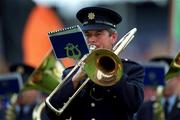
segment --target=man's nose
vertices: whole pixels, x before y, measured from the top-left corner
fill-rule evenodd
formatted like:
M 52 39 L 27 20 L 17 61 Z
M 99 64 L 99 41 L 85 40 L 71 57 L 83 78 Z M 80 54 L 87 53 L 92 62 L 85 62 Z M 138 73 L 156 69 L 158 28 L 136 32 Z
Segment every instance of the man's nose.
M 88 43 L 91 44 L 96 42 L 96 38 L 93 36 L 92 36 L 88 38 Z

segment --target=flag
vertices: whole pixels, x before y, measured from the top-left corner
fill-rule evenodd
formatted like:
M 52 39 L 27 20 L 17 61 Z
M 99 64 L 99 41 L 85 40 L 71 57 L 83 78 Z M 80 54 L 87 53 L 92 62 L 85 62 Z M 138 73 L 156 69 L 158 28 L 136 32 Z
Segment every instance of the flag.
M 145 71 L 144 84 L 146 86 L 153 86 L 151 87 L 163 86 L 165 85 L 164 76 L 165 76 L 165 72 L 166 64 L 163 63 L 149 62 L 146 64 L 144 64 Z
M 49 36 L 51 43 L 52 47 L 57 59 L 68 58 L 66 57 L 71 58 L 77 60 L 81 59 L 85 54 L 89 53 L 88 45 L 87 44 L 83 33 L 79 25 L 75 26 L 74 26 L 67 28 L 62 29 L 57 31 L 51 32 L 50 31 Z
M 2 54 L 2 55 L 5 59 L 6 63 L 9 65 L 15 64 L 22 63 L 35 67 L 35 68 L 39 66 L 43 59 L 46 54 L 51 48 L 48 36 L 48 32 L 62 28 L 63 28 L 63 23 L 55 10 L 55 9 L 45 6 L 41 6 L 36 4 L 34 1 L 30 0 L 2 0 L 0 6 L 1 6 L 0 11 L 1 20 L 2 24 L 2 42 L 1 46 L 3 47 Z M 72 62 L 68 60 L 67 60 L 62 63 L 65 63 L 65 66 L 71 66 Z
M 48 36 L 48 32 L 53 30 L 57 30 L 58 29 L 63 28 L 63 23 L 62 23 L 53 9 L 52 9 L 48 7 L 37 5 L 37 6 L 33 8 L 26 23 L 23 35 L 23 47 L 24 63 L 35 67 L 39 66 L 41 62 L 45 55 L 49 50 L 51 48 Z

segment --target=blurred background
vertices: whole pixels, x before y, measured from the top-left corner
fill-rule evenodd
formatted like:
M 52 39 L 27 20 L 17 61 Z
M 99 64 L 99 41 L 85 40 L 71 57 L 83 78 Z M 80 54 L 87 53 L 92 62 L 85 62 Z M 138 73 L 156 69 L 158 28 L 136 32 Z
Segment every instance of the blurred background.
M 175 0 L 107 0 L 75 0 L 71 1 L 65 0 L 1 0 L 0 7 L 0 73 L 5 72 L 8 67 L 12 64 L 21 63 L 25 63 L 34 67 L 37 67 L 51 46 L 47 34 L 48 32 L 75 25 L 80 24 L 76 19 L 76 12 L 83 7 L 90 6 L 101 6 L 109 8 L 114 10 L 118 12 L 123 18 L 122 23 L 118 25 L 119 39 L 125 34 L 131 29 L 135 27 L 138 29 L 134 39 L 125 50 L 122 54 L 122 58 L 123 57 L 131 59 L 138 61 L 145 61 L 153 57 L 160 56 L 175 56 L 179 48 L 180 44 L 180 23 L 178 22 L 180 19 L 180 3 Z

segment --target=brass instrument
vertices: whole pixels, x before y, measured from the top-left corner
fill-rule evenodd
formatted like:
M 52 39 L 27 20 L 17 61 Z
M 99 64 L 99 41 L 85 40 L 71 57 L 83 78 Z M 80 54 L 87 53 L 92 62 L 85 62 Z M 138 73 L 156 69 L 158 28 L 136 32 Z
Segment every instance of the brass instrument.
M 32 115 L 32 119 L 35 120 L 41 120 L 42 118 L 41 119 L 41 114 L 42 114 L 45 107 L 45 102 L 42 102 L 42 103 L 36 106 L 33 111 Z
M 39 67 L 35 70 L 33 72 L 28 79 L 27 84 L 26 82 L 24 89 L 22 90 L 36 89 L 49 94 L 50 93 L 52 92 L 55 87 L 59 84 L 62 71 L 64 70 L 64 66 L 58 61 L 56 59 L 52 50 L 51 50 L 45 58 L 44 60 Z
M 171 79 L 176 76 L 180 76 L 180 51 L 179 51 L 176 56 L 171 63 L 169 70 L 165 76 L 166 81 L 167 80 Z
M 135 28 L 130 31 L 124 36 L 119 41 L 113 48 L 113 52 L 109 50 L 105 49 L 95 49 L 94 51 L 94 46 L 91 48 L 93 48 L 92 51 L 90 46 L 90 48 L 91 52 L 87 55 L 84 55 L 81 59 L 70 72 L 62 81 L 62 83 L 57 86 L 53 91 L 46 99 L 46 101 L 45 101 L 49 108 L 53 110 L 57 115 L 61 115 L 63 112 L 71 102 L 84 87 L 88 82 L 90 79 L 96 84 L 103 86 L 110 86 L 115 84 L 119 81 L 122 76 L 122 65 L 121 61 L 118 57 L 119 53 L 123 51 L 124 49 L 133 38 L 135 33 L 138 30 Z M 72 74 L 78 67 L 80 67 L 83 66 L 84 70 L 88 76 L 88 77 L 81 85 L 76 91 L 69 99 L 65 104 L 64 102 L 64 106 L 58 110 L 54 107 L 51 105 L 50 100 L 53 95 L 60 89 L 62 85 Z
M 11 97 L 10 101 L 10 105 L 8 107 L 6 111 L 6 114 L 5 119 L 8 120 L 16 120 L 15 106 L 16 106 L 18 98 L 18 94 L 16 93 L 14 93 Z
M 50 94 L 53 90 L 61 81 L 60 82 L 61 76 L 61 74 L 64 69 L 64 67 L 61 63 L 60 61 L 57 61 L 52 50 L 45 56 L 45 57 L 39 67 L 33 71 L 33 72 L 29 77 L 27 81 L 25 83 L 19 94 L 16 94 L 16 93 L 12 95 L 9 107 L 8 108 L 6 111 L 6 120 L 15 120 L 16 118 L 15 111 L 15 107 L 17 103 L 18 97 L 18 95 L 25 91 L 35 89 L 45 93 Z
M 162 86 L 158 86 L 156 89 L 156 98 L 154 103 L 153 106 L 154 120 L 165 120 L 165 116 L 163 106 L 162 104 L 163 92 L 164 87 Z
M 165 114 L 164 112 L 162 103 L 161 103 L 163 95 L 163 88 L 164 90 L 163 86 L 161 86 L 157 87 L 157 89 L 156 100 L 153 106 L 154 110 L 153 108 L 154 116 L 154 120 L 165 120 Z M 165 76 L 165 80 L 169 80 L 178 75 L 180 76 L 180 50 L 178 53 L 171 63 L 169 70 L 166 74 Z

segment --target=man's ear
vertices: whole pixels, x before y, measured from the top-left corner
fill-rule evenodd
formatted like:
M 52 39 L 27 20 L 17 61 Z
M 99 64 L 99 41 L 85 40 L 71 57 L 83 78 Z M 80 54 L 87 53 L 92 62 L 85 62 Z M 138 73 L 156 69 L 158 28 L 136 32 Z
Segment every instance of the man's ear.
M 117 40 L 118 38 L 118 34 L 115 32 L 113 32 L 111 36 L 112 41 L 113 45 Z

